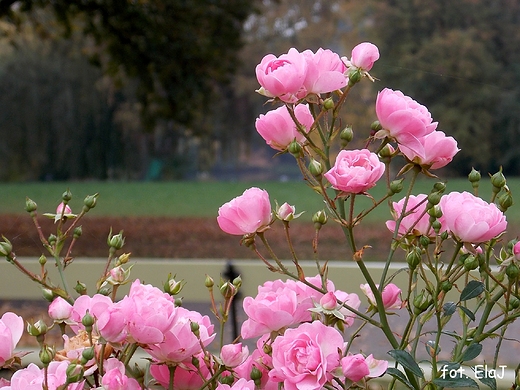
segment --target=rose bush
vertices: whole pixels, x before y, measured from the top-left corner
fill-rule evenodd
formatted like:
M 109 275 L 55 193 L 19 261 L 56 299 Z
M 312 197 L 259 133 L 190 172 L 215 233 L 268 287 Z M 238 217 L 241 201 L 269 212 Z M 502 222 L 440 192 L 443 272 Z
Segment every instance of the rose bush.
M 395 388 L 398 382 L 413 390 L 459 387 L 478 388 L 477 380 L 496 390 L 496 377 L 445 376 L 446 370 L 466 370 L 483 350 L 483 341 L 496 342 L 490 369 L 496 369 L 508 325 L 520 316 L 519 277 L 520 241 L 503 242 L 507 224 L 505 213 L 512 204 L 512 195 L 501 170 L 491 176 L 492 192 L 489 203 L 478 196 L 481 174 L 473 168 L 468 176 L 473 192 L 447 192 L 446 182 L 435 181 L 429 193 L 414 194 L 414 186 L 420 176 L 438 179 L 431 171 L 445 167 L 459 151 L 456 140 L 439 131 L 427 108 L 399 91 L 384 89 L 377 95 L 371 133 L 360 133 L 365 146 L 362 150 L 348 147 L 356 132 L 350 127 L 338 128 L 349 92 L 361 79 L 376 80 L 369 74 L 380 55 L 376 46 L 366 41 L 353 49 L 349 60 L 327 49 L 300 52 L 293 48 L 281 56 L 265 55 L 256 69 L 260 93 L 279 106 L 257 119 L 256 130 L 278 154 L 291 153 L 308 185 L 320 197 L 324 208 L 311 215 L 315 231 L 312 243 L 316 271 L 306 276 L 291 237 L 290 224 L 303 214 L 286 202 L 272 206 L 268 192 L 254 186 L 220 207 L 216 221 L 224 232 L 241 237 L 240 243 L 251 249 L 269 270 L 285 277 L 262 283 L 256 295 L 243 298 L 244 320 L 238 340 L 224 344 L 224 328 L 242 284 L 241 277 L 216 282 L 207 275 L 204 284 L 214 319 L 183 307 L 180 294 L 185 283 L 168 274 L 162 289 L 131 278 L 130 254 L 120 253 L 126 240 L 121 233 L 107 236 L 109 258 L 92 294 L 80 280 L 72 290 L 63 274 L 72 261 L 72 246 L 83 235 L 79 222 L 97 203 L 98 194 L 86 196 L 80 213 L 73 214 L 70 191 L 65 191 L 55 213 L 43 214 L 55 220 L 56 232 L 46 236 L 38 221 L 37 203 L 27 198 L 26 207 L 39 233 L 40 240 L 60 275 L 59 285 L 47 277 L 48 258 L 41 255 L 36 273 L 20 262 L 7 237 L 0 241 L 0 252 L 14 267 L 42 287 L 52 325 L 41 320 L 27 324 L 27 332 L 38 340 L 40 365 L 20 366 L 24 354 L 15 351 L 25 324 L 16 313 L 4 313 L 0 320 L 0 368 L 13 371 L 10 380 L 0 379 L 0 389 L 174 389 L 369 389 L 374 378 L 385 376 L 389 388 Z M 319 258 L 320 232 L 329 221 L 339 224 L 345 239 L 345 260 L 354 262 L 363 278 L 358 289 L 366 298 L 363 302 L 355 291 L 342 291 L 342 280 L 333 281 L 328 259 Z M 389 203 L 387 227 L 392 233 L 387 256 L 376 275 L 365 263 L 371 249 L 355 229 L 372 211 Z M 272 224 L 281 223 L 291 258 L 282 260 L 268 244 Z M 391 363 L 367 346 L 356 345 L 362 334 L 370 339 L 375 332 L 384 338 Z M 57 326 L 64 342 L 56 347 L 48 344 L 46 337 L 49 329 Z M 385 186 L 385 195 L 376 200 L 369 192 L 375 186 Z M 397 314 L 406 326 L 395 328 L 390 318 Z M 129 292 L 120 297 L 118 287 L 131 283 Z M 145 357 L 137 366 L 132 359 L 139 350 Z M 369 197 L 369 206 L 359 207 L 358 198 Z M 395 273 L 390 272 L 396 260 L 402 267 Z M 398 274 L 406 274 L 403 285 L 398 285 Z M 428 374 L 417 364 L 419 360 L 428 367 Z M 450 345 L 449 352 L 441 352 L 443 343 Z M 518 389 L 520 378 L 516 377 L 512 389 Z

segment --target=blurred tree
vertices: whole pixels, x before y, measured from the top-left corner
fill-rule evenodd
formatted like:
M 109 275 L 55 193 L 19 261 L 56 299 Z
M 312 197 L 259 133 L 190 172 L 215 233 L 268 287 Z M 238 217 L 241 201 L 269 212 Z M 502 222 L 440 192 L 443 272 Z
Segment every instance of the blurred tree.
M 50 6 L 63 27 L 66 37 L 80 26 L 85 34 L 95 39 L 96 45 L 90 47 L 91 60 L 99 64 L 110 76 L 137 78 L 139 82 L 137 90 L 145 124 L 152 128 L 156 118 L 167 118 L 186 125 L 192 125 L 202 116 L 209 103 L 215 83 L 228 81 L 237 64 L 236 54 L 241 45 L 242 22 L 254 11 L 254 0 L 183 0 L 179 1 L 159 0 L 132 1 L 128 0 L 87 0 L 76 2 L 61 0 L 50 2 L 43 0 L 0 0 L 0 15 L 17 25 L 24 21 L 23 15 L 32 9 Z
M 518 26 L 520 19 L 520 2 L 515 0 L 496 0 L 492 2 L 484 0 L 428 0 L 418 1 L 374 0 L 364 4 L 367 18 L 373 26 L 370 32 L 370 39 L 379 46 L 381 53 L 378 76 L 386 87 L 400 89 L 429 108 L 433 116 L 440 124 L 439 128 L 454 136 L 462 149 L 450 167 L 460 174 L 466 174 L 471 166 L 486 172 L 495 172 L 501 164 L 505 171 L 518 174 L 520 167 L 520 150 L 514 147 L 511 141 L 520 137 L 520 65 L 520 33 Z

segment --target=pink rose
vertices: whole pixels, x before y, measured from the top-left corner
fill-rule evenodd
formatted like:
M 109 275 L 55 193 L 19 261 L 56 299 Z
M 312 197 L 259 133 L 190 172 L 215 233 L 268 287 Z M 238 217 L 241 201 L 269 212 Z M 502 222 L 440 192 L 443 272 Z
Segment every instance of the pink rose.
M 161 342 L 150 344 L 146 347 L 147 352 L 157 361 L 163 363 L 176 364 L 191 360 L 192 356 L 198 355 L 202 350 L 201 344 L 207 346 L 215 338 L 214 328 L 208 316 L 203 316 L 199 313 L 195 311 L 190 311 L 181 307 L 177 307 L 176 315 L 170 328 L 165 331 Z M 191 327 L 193 323 L 197 323 L 199 327 L 199 336 L 195 335 Z
M 381 162 L 376 154 L 366 149 L 360 150 L 343 150 L 339 152 L 334 165 L 329 171 L 324 174 L 325 178 L 331 183 L 332 187 L 347 193 L 351 193 L 355 194 L 362 193 L 373 187 L 383 174 L 385 170 L 385 165 Z
M 223 346 L 220 351 L 220 357 L 223 364 L 227 367 L 233 368 L 243 363 L 247 358 L 249 354 L 248 346 L 244 346 L 240 343 L 235 344 L 227 344 Z
M 256 337 L 274 331 L 278 331 L 291 325 L 297 324 L 302 321 L 309 321 L 311 318 L 311 313 L 307 310 L 313 307 L 313 302 L 301 287 L 295 282 L 289 282 L 276 281 L 274 282 L 267 282 L 258 288 L 258 294 L 255 298 L 247 297 L 243 300 L 243 307 L 248 319 L 242 323 L 241 334 L 244 339 Z
M 364 356 L 360 354 L 349 354 L 341 359 L 341 364 L 343 375 L 348 379 L 354 382 L 358 382 L 359 381 L 366 376 L 370 374 L 369 366 L 366 361 Z
M 207 377 L 209 372 L 205 364 L 200 364 L 199 369 L 192 365 L 190 361 L 176 367 L 175 371 L 173 387 L 174 389 L 185 390 L 198 390 L 204 385 L 204 380 L 199 374 L 199 370 L 201 371 L 202 375 Z M 150 364 L 150 373 L 157 382 L 166 389 L 169 389 L 170 373 L 168 366 L 164 364 Z M 203 356 L 199 356 L 200 361 L 202 362 Z
M 261 114 L 256 120 L 255 125 L 257 131 L 262 137 L 268 145 L 277 150 L 284 151 L 291 142 L 295 140 L 300 143 L 305 140 L 305 136 L 298 131 L 296 125 L 288 111 L 287 106 L 282 106 L 274 110 L 269 111 L 265 115 Z M 305 132 L 309 132 L 314 122 L 314 119 L 307 104 L 299 104 L 294 109 L 295 116 L 299 123 L 305 128 Z
M 374 64 L 379 58 L 380 55 L 377 46 L 371 43 L 367 42 L 363 42 L 354 47 L 351 54 L 350 64 L 355 67 L 362 70 L 367 72 L 371 70 Z
M 375 359 L 371 353 L 370 355 L 365 358 L 365 360 L 368 366 L 370 372 L 367 376 L 371 378 L 374 378 L 382 376 L 386 371 L 388 367 L 388 361 Z
M 329 311 L 334 310 L 337 306 L 338 305 L 336 296 L 335 296 L 334 292 L 330 291 L 328 293 L 323 295 L 319 302 L 320 306 L 324 309 Z
M 402 307 L 402 302 L 400 297 L 401 291 L 395 284 L 391 283 L 385 286 L 382 292 L 383 305 L 386 310 L 399 309 Z M 359 286 L 363 292 L 367 297 L 371 305 L 376 306 L 376 301 L 374 295 L 368 284 L 363 284 Z
M 401 92 L 386 88 L 378 93 L 376 104 L 376 113 L 382 129 L 375 134 L 376 138 L 390 137 L 396 140 L 400 144 L 415 150 L 419 150 L 422 146 L 419 139 L 434 131 L 437 126 L 437 122 L 432 122 L 432 118 L 427 108 Z
M 102 378 L 103 389 L 108 390 L 137 390 L 141 389 L 140 385 L 134 378 L 130 378 L 126 376 L 125 366 L 122 362 L 115 358 L 109 358 L 104 364 L 105 373 Z
M 303 98 L 310 93 L 318 94 L 331 92 L 342 88 L 346 86 L 347 82 L 345 75 L 346 67 L 339 55 L 328 49 L 319 48 L 314 54 L 311 50 L 305 50 L 303 53 L 307 62 L 307 71 L 304 83 L 304 90 L 298 94 L 298 98 Z
M 273 368 L 269 373 L 269 377 L 276 382 L 283 382 L 284 388 L 288 390 L 303 389 L 322 389 L 327 382 L 331 380 L 333 376 L 332 372 L 339 367 L 341 354 L 344 346 L 343 337 L 339 331 L 334 328 L 325 325 L 318 320 L 311 323 L 305 323 L 294 329 L 287 329 L 283 335 L 277 337 L 272 344 L 272 360 Z
M 276 211 L 276 215 L 280 220 L 285 221 L 290 221 L 299 216 L 301 214 L 295 215 L 296 210 L 295 206 L 290 205 L 286 202 L 280 206 Z
M 11 385 L 5 389 L 14 390 L 40 390 L 43 388 L 45 376 L 44 371 L 31 362 L 28 367 L 16 371 L 11 378 Z M 62 387 L 67 381 L 66 371 L 69 365 L 69 361 L 56 362 L 58 361 L 53 361 L 48 365 L 46 374 L 47 382 L 47 386 L 48 390 L 56 390 Z M 65 387 L 66 390 L 82 390 L 84 386 L 84 381 L 79 381 L 81 382 L 72 383 Z
M 176 308 L 172 297 L 168 294 L 151 285 L 142 285 L 138 279 L 132 284 L 128 295 L 118 302 L 126 320 L 126 328 L 129 335 L 136 343 L 147 344 L 159 343 L 163 341 L 165 337 L 165 332 L 170 329 L 174 321 L 176 312 Z
M 518 241 L 513 247 L 513 254 L 516 260 L 520 260 L 520 241 Z
M 429 134 L 419 139 L 421 146 L 414 149 L 409 148 L 405 145 L 401 145 L 400 148 L 401 152 L 411 161 L 419 165 L 424 166 L 428 169 L 438 169 L 443 167 L 450 163 L 455 155 L 460 149 L 458 149 L 456 140 L 452 137 L 447 137 L 443 131 L 434 131 Z
M 430 237 L 435 235 L 435 231 L 431 228 L 429 220 L 429 213 L 424 213 L 427 202 L 427 195 L 423 194 L 416 195 L 418 196 L 411 195 L 408 199 L 406 210 L 407 215 L 401 220 L 398 231 L 399 235 L 402 236 L 406 234 L 416 236 L 420 236 L 422 235 Z M 386 225 L 389 230 L 393 232 L 396 226 L 396 220 L 403 215 L 403 209 L 406 198 L 404 198 L 399 201 L 392 203 L 392 212 L 394 219 L 386 221 Z
M 337 289 L 334 293 L 338 301 L 349 306 L 354 309 L 358 310 L 361 304 L 361 302 L 358 295 L 354 293 L 347 293 Z M 338 310 L 343 314 L 344 318 L 343 323 L 348 327 L 352 326 L 356 317 L 356 315 L 345 307 L 342 307 Z
M 244 191 L 242 195 L 231 200 L 219 208 L 217 220 L 220 228 L 225 232 L 229 234 L 238 235 L 252 234 L 260 230 L 266 229 L 269 225 L 271 220 L 271 207 L 268 193 L 264 190 L 254 187 Z
M 475 196 L 468 192 L 452 192 L 441 197 L 440 205 L 443 215 L 443 227 L 449 231 L 461 241 L 476 244 L 488 241 L 505 231 L 507 224 L 506 217 L 498 208 L 494 203 L 488 203 L 480 198 Z
M 48 311 L 49 317 L 55 321 L 60 322 L 67 320 L 71 316 L 73 309 L 72 305 L 65 300 L 61 297 L 56 297 L 49 306 Z
M 256 389 L 255 384 L 253 380 L 246 380 L 245 378 L 241 378 L 232 385 L 223 384 L 219 383 L 215 390 L 254 390 Z
M 14 351 L 23 334 L 24 328 L 24 322 L 21 316 L 19 316 L 11 312 L 5 312 L 0 319 L 0 367 L 4 366 L 14 355 Z
M 73 305 L 72 314 L 71 312 L 70 319 L 76 324 L 70 327 L 77 333 L 80 329 L 84 329 L 84 326 L 82 324 L 82 320 L 87 312 L 96 319 L 110 307 L 113 305 L 112 300 L 108 297 L 101 294 L 96 294 L 91 297 L 87 295 L 82 295 L 76 299 Z
M 256 347 L 248 358 L 240 365 L 234 368 L 234 372 L 241 378 L 249 378 L 253 368 L 259 371 L 261 375 L 259 388 L 263 390 L 278 390 L 278 383 L 269 380 L 268 372 L 272 367 L 272 357 L 266 353 L 265 346 L 271 344 L 270 339 L 270 335 L 266 334 L 258 339 L 256 343 Z
M 266 55 L 256 67 L 256 76 L 258 81 L 262 88 L 258 92 L 270 97 L 277 97 L 286 102 L 295 102 L 299 99 L 295 96 L 303 87 L 307 72 L 307 62 L 304 55 L 292 47 L 287 53 L 277 57 L 272 54 Z

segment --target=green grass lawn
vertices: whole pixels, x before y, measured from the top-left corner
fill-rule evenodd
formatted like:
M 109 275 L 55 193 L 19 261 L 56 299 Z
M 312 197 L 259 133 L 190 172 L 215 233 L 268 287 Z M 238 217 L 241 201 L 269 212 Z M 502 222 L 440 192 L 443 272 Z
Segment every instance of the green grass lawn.
M 323 200 L 302 182 L 206 182 L 182 181 L 178 182 L 76 182 L 30 183 L 0 183 L 0 214 L 23 214 L 26 196 L 38 203 L 38 213 L 54 212 L 56 206 L 61 200 L 61 195 L 68 187 L 74 196 L 70 204 L 75 213 L 82 207 L 84 197 L 90 194 L 99 193 L 98 204 L 92 212 L 93 216 L 99 215 L 123 216 L 184 216 L 215 217 L 219 207 L 251 186 L 256 186 L 268 190 L 273 206 L 276 199 L 279 204 L 287 202 L 296 206 L 298 211 L 307 211 L 301 219 L 310 218 L 313 213 L 323 208 Z M 450 179 L 447 184 L 449 191 L 471 191 L 471 186 L 467 179 Z M 383 221 L 389 218 L 388 207 L 381 206 L 367 218 L 373 221 Z M 417 183 L 414 193 L 429 193 L 435 181 L 425 179 Z M 520 178 L 508 179 L 508 184 L 514 195 L 520 194 Z M 483 180 L 479 191 L 484 199 L 489 200 L 490 196 L 489 180 Z M 520 210 L 514 205 L 507 213 L 510 222 L 520 221 Z M 369 190 L 373 197 L 377 200 L 385 194 L 385 188 L 381 185 Z M 358 197 L 358 211 L 370 206 L 370 200 L 365 197 Z M 395 195 L 395 200 L 399 200 L 404 194 L 407 185 L 405 180 L 405 190 L 400 194 Z

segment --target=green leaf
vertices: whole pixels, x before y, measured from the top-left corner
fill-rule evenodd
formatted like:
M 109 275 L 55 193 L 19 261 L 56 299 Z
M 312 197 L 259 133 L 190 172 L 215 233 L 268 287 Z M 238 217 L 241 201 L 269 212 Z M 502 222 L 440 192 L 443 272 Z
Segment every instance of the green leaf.
M 479 388 L 477 383 L 472 379 L 462 374 L 459 377 L 458 375 L 454 378 L 437 378 L 432 381 L 434 384 L 440 387 L 453 388 L 468 388 L 466 387 L 475 388 Z
M 424 375 L 418 364 L 417 364 L 412 356 L 407 352 L 403 350 L 392 350 L 387 353 L 391 356 L 396 360 L 396 362 L 400 364 L 405 368 L 411 371 L 415 375 L 421 378 L 424 378 Z
M 454 314 L 456 310 L 457 306 L 454 302 L 448 302 L 443 305 L 443 307 L 444 315 L 448 316 Z
M 461 293 L 460 297 L 460 301 L 463 301 L 471 299 L 478 296 L 479 295 L 483 292 L 485 288 L 483 282 L 474 280 L 471 280 L 465 287 Z
M 483 348 L 481 344 L 472 344 L 465 350 L 462 357 L 462 361 L 468 361 L 472 360 L 477 357 L 481 353 L 482 349 Z
M 388 367 L 386 373 L 388 374 L 396 379 L 402 383 L 410 389 L 414 389 L 412 385 L 407 379 L 405 375 L 400 371 L 397 369 L 393 367 Z
M 472 321 L 475 321 L 475 316 L 472 311 L 465 307 L 461 306 L 458 308 L 465 313 Z
M 493 390 L 497 390 L 496 379 L 493 377 L 489 377 L 485 376 L 481 378 L 480 377 L 478 378 L 480 382 L 487 386 Z

